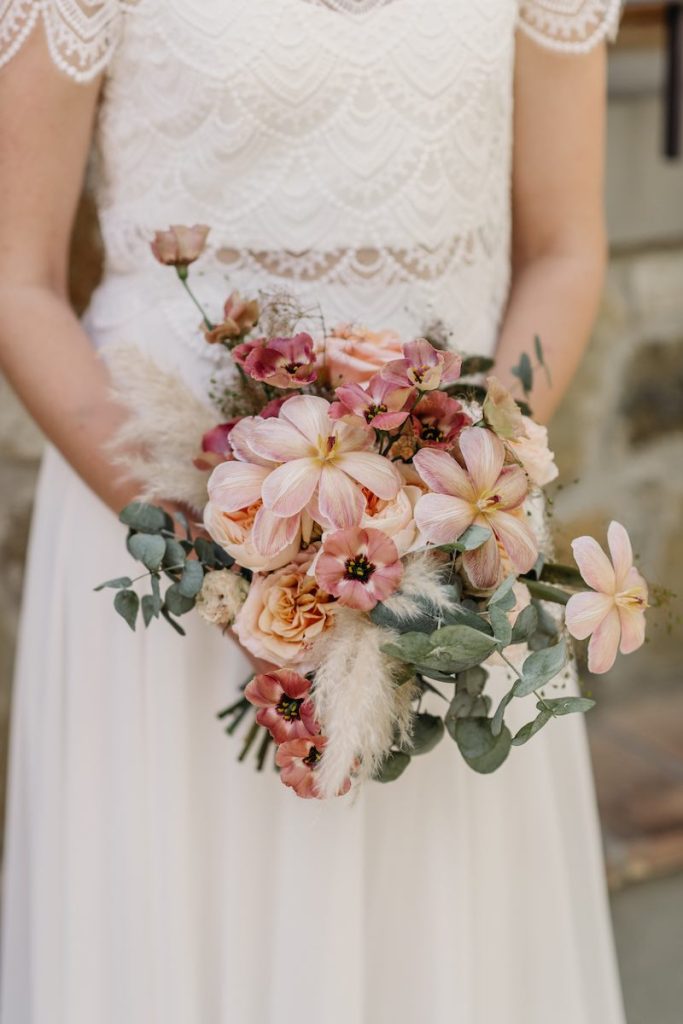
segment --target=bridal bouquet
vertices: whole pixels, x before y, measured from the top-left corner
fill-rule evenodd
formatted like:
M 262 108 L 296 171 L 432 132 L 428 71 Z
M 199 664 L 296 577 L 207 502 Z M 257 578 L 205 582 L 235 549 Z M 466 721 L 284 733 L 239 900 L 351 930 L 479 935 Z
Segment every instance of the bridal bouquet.
M 340 796 L 364 779 L 394 780 L 448 735 L 472 770 L 492 772 L 554 718 L 590 709 L 592 699 L 547 693 L 548 684 L 567 671 L 568 653 L 562 630 L 589 641 L 589 666 L 594 673 L 609 670 L 618 651 L 633 652 L 643 641 L 647 586 L 634 566 L 628 535 L 616 521 L 607 530 L 611 561 L 594 539 L 582 536 L 572 543 L 578 570 L 550 562 L 537 537 L 541 489 L 557 475 L 545 432 L 494 376 L 475 382 L 492 364 L 446 350 L 437 337 L 406 339 L 353 326 L 301 331 L 302 310 L 284 293 L 247 301 L 232 292 L 219 322 L 212 322 L 189 287 L 189 267 L 201 253 L 208 229 L 199 227 L 158 232 L 152 247 L 157 259 L 173 268 L 202 313 L 205 341 L 222 353 L 207 402 L 198 400 L 182 381 L 129 350 L 114 353 L 109 363 L 119 398 L 130 406 L 130 419 L 117 441 L 124 462 L 146 489 L 140 500 L 122 510 L 129 553 L 143 563 L 151 590 L 140 598 L 130 576 L 101 584 L 116 589 L 114 605 L 131 627 L 162 617 L 182 633 L 178 618 L 193 610 L 218 627 L 233 630 L 241 645 L 268 666 L 248 681 L 230 707 L 220 713 L 232 735 L 246 720 L 241 760 L 254 748 L 261 768 L 273 746 L 281 780 L 303 798 Z M 508 705 L 534 693 L 534 716 L 513 735 L 505 720 Z M 512 684 L 494 703 L 487 690 L 488 666 L 504 663 Z M 528 394 L 534 368 L 526 356 L 515 370 Z M 154 501 L 183 503 L 191 513 L 171 515 Z M 543 349 L 536 343 L 536 359 L 543 368 Z

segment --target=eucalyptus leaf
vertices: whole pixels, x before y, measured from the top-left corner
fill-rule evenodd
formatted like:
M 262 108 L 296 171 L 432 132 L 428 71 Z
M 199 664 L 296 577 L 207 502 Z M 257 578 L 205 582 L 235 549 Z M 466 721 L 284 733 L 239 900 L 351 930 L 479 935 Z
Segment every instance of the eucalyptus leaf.
M 130 533 L 127 542 L 128 550 L 132 556 L 143 563 L 147 569 L 154 571 L 160 568 L 166 548 L 166 540 L 158 534 L 140 533 Z
M 411 759 L 410 755 L 402 751 L 391 751 L 383 763 L 377 775 L 374 776 L 375 780 L 382 783 L 392 782 L 399 778 L 410 764 Z
M 434 648 L 429 636 L 418 632 L 407 632 L 382 646 L 381 650 L 392 657 L 413 664 L 421 664 Z
M 105 588 L 114 588 L 119 589 L 131 587 L 132 581 L 131 577 L 123 576 L 125 577 L 120 577 L 109 580 L 101 584 L 94 588 L 97 593 Z
M 488 671 L 481 666 L 476 666 L 468 669 L 458 675 L 458 690 L 462 687 L 472 696 L 480 696 L 488 679 Z
M 418 598 L 416 603 L 424 609 L 414 615 L 408 616 L 399 614 L 380 601 L 370 613 L 370 617 L 375 624 L 384 628 L 392 629 L 400 632 L 408 629 L 413 632 L 431 633 L 437 626 L 438 622 L 433 604 L 423 599 Z
M 454 552 L 462 552 L 475 550 L 483 545 L 492 536 L 492 531 L 488 528 L 473 524 L 464 531 L 456 541 L 443 545 L 439 545 L 439 550 Z
M 529 604 L 519 613 L 512 629 L 512 633 L 510 643 L 515 644 L 527 642 L 536 630 L 538 622 L 538 614 L 534 605 Z
M 478 613 L 462 604 L 458 603 L 444 616 L 444 625 L 465 625 L 491 635 L 492 629 L 489 623 Z
M 512 634 L 512 627 L 507 612 L 498 605 L 493 605 L 489 610 L 490 617 L 494 635 L 497 640 L 502 647 L 506 646 L 510 643 Z
M 152 619 L 157 616 L 158 612 L 157 613 L 154 597 L 150 594 L 145 594 L 141 600 L 141 605 L 142 615 L 145 627 L 149 626 Z
M 181 636 L 185 636 L 186 632 L 182 626 L 172 617 L 165 605 L 161 609 L 161 614 L 173 629 Z
M 488 607 L 503 603 L 509 596 L 513 597 L 512 607 L 515 602 L 512 590 L 517 580 L 516 575 L 511 574 L 499 585 L 490 597 L 488 601 Z
M 204 569 L 200 562 L 195 560 L 188 560 L 184 567 L 181 578 L 177 585 L 180 593 L 187 598 L 194 598 L 201 590 L 204 578 Z
M 525 724 L 515 735 L 512 740 L 513 746 L 519 746 L 524 744 L 546 725 L 549 720 L 553 717 L 551 713 L 542 709 L 535 719 Z
M 177 539 L 169 537 L 165 541 L 165 551 L 163 561 L 163 567 L 167 569 L 179 567 L 184 567 L 186 560 L 186 552 L 184 547 Z
M 136 620 L 139 608 L 139 598 L 135 591 L 127 589 L 117 591 L 114 600 L 114 609 L 121 615 L 132 630 L 135 630 Z
M 463 756 L 471 768 L 480 773 L 487 774 L 497 769 L 505 760 L 509 753 L 511 745 L 511 735 L 507 727 L 503 726 L 498 736 L 492 733 L 490 720 L 486 718 L 467 718 L 458 720 L 455 733 L 456 742 Z
M 160 578 L 158 574 L 155 573 L 150 576 L 151 588 L 151 595 L 154 601 L 155 614 L 158 614 L 161 610 L 163 602 L 161 597 L 160 588 Z
M 491 721 L 491 730 L 494 736 L 498 736 L 502 729 L 504 721 L 504 714 L 507 707 L 513 698 L 514 695 L 511 689 L 500 701 L 497 709 Z
M 460 671 L 478 665 L 488 657 L 497 646 L 496 640 L 484 633 L 467 625 L 457 624 L 444 627 L 431 634 L 432 649 L 427 659 L 421 657 L 420 665 L 431 666 L 441 671 Z
M 407 746 L 407 750 L 414 755 L 418 755 L 430 752 L 442 740 L 444 733 L 444 720 L 439 716 L 421 712 L 415 716 L 411 738 L 412 742 Z
M 542 708 L 548 708 L 554 717 L 562 716 L 574 713 L 584 713 L 590 710 L 594 707 L 596 702 L 588 698 L 576 697 L 563 697 L 561 698 L 550 698 L 538 703 L 537 707 Z
M 182 593 L 178 584 L 173 584 L 167 590 L 165 595 L 164 606 L 166 610 L 174 615 L 180 616 L 187 613 L 193 609 L 195 605 L 195 599 Z
M 507 726 L 503 726 L 501 731 L 494 739 L 493 746 L 484 754 L 477 758 L 466 759 L 468 764 L 472 769 L 481 774 L 490 774 L 499 768 L 505 761 L 509 755 L 512 743 L 511 734 Z M 479 719 L 485 722 L 486 719 Z
M 171 517 L 160 507 L 140 502 L 133 502 L 126 506 L 119 515 L 119 520 L 125 525 L 134 530 L 149 533 L 160 533 L 163 529 L 173 530 L 173 523 Z
M 565 666 L 567 662 L 567 651 L 565 642 L 561 641 L 555 645 L 530 654 L 525 661 L 522 668 L 522 677 L 515 685 L 513 694 L 517 697 L 523 697 L 540 688 L 556 676 Z

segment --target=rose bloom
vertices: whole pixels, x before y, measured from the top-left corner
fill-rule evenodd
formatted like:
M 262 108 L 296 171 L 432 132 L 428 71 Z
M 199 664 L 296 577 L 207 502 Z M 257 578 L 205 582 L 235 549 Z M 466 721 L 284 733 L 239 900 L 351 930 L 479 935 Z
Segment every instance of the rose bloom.
M 360 523 L 361 528 L 379 530 L 392 539 L 400 556 L 408 553 L 416 541 L 418 532 L 414 517 L 414 506 L 422 492 L 421 488 L 413 485 L 405 485 L 394 498 L 389 500 L 380 499 L 373 493 L 365 489 L 366 509 Z
M 245 687 L 245 696 L 250 703 L 260 709 L 256 715 L 256 721 L 269 730 L 275 741 L 279 744 L 291 739 L 315 736 L 319 731 L 315 714 L 315 708 L 310 697 L 311 683 L 307 678 L 289 669 L 280 669 L 258 675 Z
M 210 228 L 205 225 L 198 224 L 191 227 L 172 225 L 167 231 L 157 231 L 151 244 L 152 253 L 160 263 L 177 267 L 186 267 L 197 259 L 204 250 Z
M 260 311 L 258 300 L 243 300 L 238 291 L 233 291 L 228 298 L 224 306 L 224 320 L 213 328 L 204 331 L 207 342 L 214 343 L 229 341 L 248 333 L 258 322 Z
M 559 472 L 554 460 L 554 454 L 548 447 L 548 431 L 546 427 L 538 424 L 528 417 L 523 417 L 526 436 L 517 437 L 506 442 L 509 449 L 522 465 L 532 483 L 539 487 L 543 487 L 557 477 Z
M 364 384 L 389 361 L 399 358 L 402 353 L 402 344 L 400 336 L 391 330 L 373 332 L 362 326 L 348 325 L 338 325 L 322 342 L 323 354 L 321 360 L 324 364 L 331 385 L 335 387 L 341 384 Z
M 323 736 L 316 736 L 289 740 L 279 746 L 275 758 L 276 763 L 281 770 L 280 775 L 281 781 L 288 787 L 293 789 L 298 796 L 304 798 L 320 798 L 317 790 L 315 773 L 327 743 L 327 738 Z M 345 781 L 337 796 L 344 796 L 352 786 L 350 778 Z
M 314 548 L 298 553 L 289 564 L 267 575 L 254 575 L 249 595 L 236 620 L 234 628 L 240 643 L 256 657 L 282 665 L 295 664 L 301 667 L 310 663 L 310 651 L 313 644 L 333 623 L 334 603 L 330 594 L 322 591 L 313 576 L 307 574 L 316 552 Z
M 263 503 L 258 501 L 242 509 L 230 512 L 224 512 L 210 500 L 204 508 L 204 526 L 212 539 L 234 558 L 238 565 L 256 572 L 264 572 L 279 568 L 291 561 L 296 555 L 300 547 L 301 531 L 297 532 L 293 539 L 274 554 L 269 556 L 261 554 L 253 542 L 253 527 L 256 516 Z
M 330 533 L 324 538 L 322 549 L 315 566 L 315 577 L 322 588 L 339 599 L 340 604 L 366 611 L 370 610 L 396 590 L 403 576 L 403 570 L 395 543 L 382 532 L 374 529 L 351 528 Z
M 415 435 L 421 447 L 447 448 L 451 445 L 464 427 L 471 425 L 472 421 L 459 402 L 441 391 L 432 391 L 416 404 L 411 416 Z

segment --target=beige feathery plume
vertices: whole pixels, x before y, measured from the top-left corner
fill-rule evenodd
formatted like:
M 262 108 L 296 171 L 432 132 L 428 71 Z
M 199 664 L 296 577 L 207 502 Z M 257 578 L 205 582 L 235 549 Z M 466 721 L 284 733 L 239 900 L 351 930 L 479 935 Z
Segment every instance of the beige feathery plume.
M 179 375 L 163 370 L 134 346 L 117 345 L 106 348 L 105 359 L 110 374 L 114 399 L 128 410 L 129 416 L 116 434 L 110 446 L 117 464 L 141 485 L 139 500 L 150 501 L 163 499 L 185 503 L 199 513 L 207 501 L 206 489 L 208 474 L 193 465 L 203 434 L 216 425 L 220 415 L 208 403 L 200 401 Z
M 421 551 L 407 556 L 403 561 L 404 571 L 400 589 L 383 602 L 384 607 L 393 614 L 409 623 L 411 619 L 416 619 L 424 614 L 424 601 L 428 602 L 435 608 L 444 611 L 452 610 L 454 606 L 453 593 L 448 590 L 443 571 L 447 558 L 444 554 L 431 551 Z
M 313 698 L 328 741 L 317 772 L 318 789 L 323 797 L 336 796 L 355 765 L 358 780 L 370 778 L 377 772 L 394 742 L 408 742 L 411 731 L 413 687 L 408 683 L 398 687 L 395 682 L 398 663 L 383 653 L 380 648 L 390 639 L 391 634 L 375 625 L 364 615 L 354 610 L 338 606 L 335 615 L 335 625 L 320 645 L 320 661 L 316 671 Z

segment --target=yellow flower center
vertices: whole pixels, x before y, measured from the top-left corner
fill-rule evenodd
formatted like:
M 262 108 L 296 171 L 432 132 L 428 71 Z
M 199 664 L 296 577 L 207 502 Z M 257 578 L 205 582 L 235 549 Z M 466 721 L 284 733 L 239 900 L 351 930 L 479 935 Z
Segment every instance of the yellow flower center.
M 616 594 L 614 599 L 616 605 L 630 610 L 641 609 L 644 611 L 649 607 L 646 597 L 640 587 L 634 587 Z
M 339 441 L 337 436 L 333 434 L 325 436 L 319 435 L 317 441 L 317 449 L 318 457 L 321 461 L 326 462 L 333 461 L 337 454 L 339 446 Z

